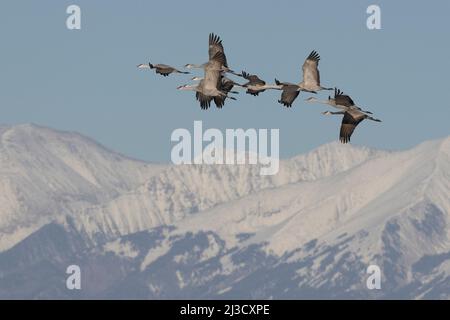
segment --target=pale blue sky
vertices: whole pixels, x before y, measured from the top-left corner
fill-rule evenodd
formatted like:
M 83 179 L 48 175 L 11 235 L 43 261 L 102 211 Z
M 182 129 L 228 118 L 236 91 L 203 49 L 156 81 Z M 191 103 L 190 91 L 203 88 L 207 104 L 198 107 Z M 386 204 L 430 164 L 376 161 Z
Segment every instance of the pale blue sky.
M 154 161 L 169 161 L 171 148 L 170 135 L 175 128 L 192 128 L 194 120 L 203 120 L 203 128 L 280 128 L 280 155 L 286 157 L 301 153 L 338 138 L 340 117 L 326 118 L 319 113 L 326 107 L 306 104 L 303 100 L 309 95 L 303 94 L 289 110 L 278 104 L 279 91 L 266 92 L 257 98 L 241 93 L 238 101 L 228 102 L 223 110 L 211 109 L 205 112 L 200 109 L 192 92 L 178 92 L 176 86 L 189 82 L 190 76 L 172 76 L 165 78 L 137 69 L 136 64 L 143 62 L 166 63 L 181 67 L 187 63 L 201 63 L 207 61 L 207 41 L 210 31 L 222 36 L 230 66 L 235 69 L 252 72 L 271 82 L 276 77 L 281 80 L 295 82 L 299 81 L 301 64 L 312 49 L 318 50 L 322 58 L 320 65 L 322 81 L 325 86 L 337 86 L 352 96 L 358 104 L 368 108 L 384 121 L 380 124 L 371 122 L 362 123 L 352 138 L 353 144 L 390 149 L 407 148 L 422 141 L 449 135 L 450 108 L 448 101 L 448 84 L 450 48 L 448 18 L 450 14 L 450 1 L 413 1 L 222 1 L 22 1 L 2 1 L 0 5 L 0 124 L 34 123 L 59 129 L 77 131 L 93 138 L 108 147 L 132 157 Z M 70 31 L 65 28 L 66 9 L 69 4 L 78 4 L 82 10 L 82 31 Z M 369 31 L 366 27 L 366 7 L 371 4 L 379 4 L 382 10 L 382 31 Z

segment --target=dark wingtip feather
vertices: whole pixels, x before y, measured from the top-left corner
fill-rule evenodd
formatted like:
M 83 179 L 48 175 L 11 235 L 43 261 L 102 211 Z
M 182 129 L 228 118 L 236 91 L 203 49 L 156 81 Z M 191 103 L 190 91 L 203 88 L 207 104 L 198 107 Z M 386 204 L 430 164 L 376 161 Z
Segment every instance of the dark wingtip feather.
M 277 101 L 284 106 L 289 108 L 293 106 L 291 105 L 293 104 L 280 100 Z
M 345 137 L 340 137 L 340 142 L 344 144 L 347 144 L 350 140 L 350 138 L 348 137 L 343 136 Z
M 320 60 L 320 56 L 317 51 L 313 50 L 310 54 L 307 59 L 313 60 L 318 62 Z
M 335 97 L 339 96 L 344 94 L 344 92 L 337 88 L 335 88 Z
M 219 46 L 222 42 L 219 36 L 213 33 L 210 33 L 209 38 L 209 44 L 211 45 L 215 44 L 219 44 Z

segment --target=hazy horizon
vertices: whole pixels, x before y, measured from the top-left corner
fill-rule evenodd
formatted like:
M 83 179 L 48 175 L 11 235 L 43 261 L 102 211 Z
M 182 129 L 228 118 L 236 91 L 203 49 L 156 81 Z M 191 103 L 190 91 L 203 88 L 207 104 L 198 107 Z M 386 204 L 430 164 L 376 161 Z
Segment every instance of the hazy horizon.
M 34 123 L 29 123 L 13 124 L 9 125 L 0 123 L 0 128 L 11 128 L 30 125 L 45 129 L 49 129 L 53 131 L 58 132 L 81 135 L 82 137 L 87 139 L 93 142 L 103 148 L 111 152 L 119 154 L 131 160 L 141 161 L 150 164 L 159 164 L 168 165 L 173 164 L 171 160 L 163 161 L 155 161 L 143 159 L 138 158 L 115 149 L 108 146 L 99 141 L 94 138 L 84 134 L 77 131 L 69 130 L 57 129 L 50 127 L 45 126 Z M 368 148 L 373 150 L 388 151 L 398 152 L 405 151 L 412 149 L 423 143 L 431 142 L 435 141 L 444 140 L 450 138 L 450 134 L 444 136 L 426 140 L 420 141 L 415 145 L 399 149 L 384 148 L 380 148 L 372 147 L 361 144 L 347 144 L 356 147 Z M 284 157 L 280 155 L 280 160 L 287 160 L 293 158 L 297 156 L 304 155 L 326 145 L 335 144 L 342 145 L 337 139 L 332 141 L 324 142 L 323 144 L 315 146 L 308 150 Z M 204 146 L 208 145 L 204 141 Z

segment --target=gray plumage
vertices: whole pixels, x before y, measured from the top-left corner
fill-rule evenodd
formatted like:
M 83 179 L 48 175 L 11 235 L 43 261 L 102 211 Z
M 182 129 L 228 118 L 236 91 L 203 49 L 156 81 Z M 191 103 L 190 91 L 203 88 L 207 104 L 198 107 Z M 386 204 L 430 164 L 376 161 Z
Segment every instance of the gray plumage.
M 147 64 L 139 64 L 137 67 L 140 69 L 154 69 L 156 73 L 161 75 L 165 77 L 173 73 L 188 74 L 190 73 L 188 72 L 181 71 L 171 66 L 164 64 L 153 64 L 149 63 Z
M 346 143 L 350 142 L 353 133 L 355 129 L 363 120 L 368 119 L 377 122 L 381 122 L 381 120 L 373 118 L 367 114 L 360 111 L 356 109 L 349 109 L 346 111 L 333 112 L 327 111 L 322 114 L 329 115 L 340 115 L 340 114 L 344 115 L 341 124 L 339 138 L 342 143 Z

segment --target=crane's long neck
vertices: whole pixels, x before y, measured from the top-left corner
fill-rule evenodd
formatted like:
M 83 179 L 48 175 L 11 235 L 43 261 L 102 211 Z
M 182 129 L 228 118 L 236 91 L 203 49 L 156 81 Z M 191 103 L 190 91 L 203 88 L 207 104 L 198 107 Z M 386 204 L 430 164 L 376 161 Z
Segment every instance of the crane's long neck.
M 198 91 L 199 89 L 199 85 L 189 85 L 188 88 L 188 90 L 194 91 Z
M 334 112 L 329 111 L 325 114 L 332 115 L 341 115 L 346 113 L 344 111 L 340 111 Z
M 139 64 L 137 67 L 140 69 L 153 69 L 154 67 L 155 66 L 150 63 L 147 64 Z
M 262 86 L 262 88 L 267 89 L 273 89 L 280 90 L 282 89 L 282 85 L 270 84 L 264 84 L 266 85 Z
M 187 63 L 186 68 L 191 69 L 203 69 L 205 66 L 205 64 L 188 64 Z
M 190 91 L 199 91 L 199 85 L 185 85 L 183 86 L 178 88 L 179 90 Z
M 313 97 L 308 100 L 308 101 L 314 103 L 323 104 L 327 105 L 334 106 L 336 105 L 334 99 L 322 100 L 320 100 L 314 97 Z

